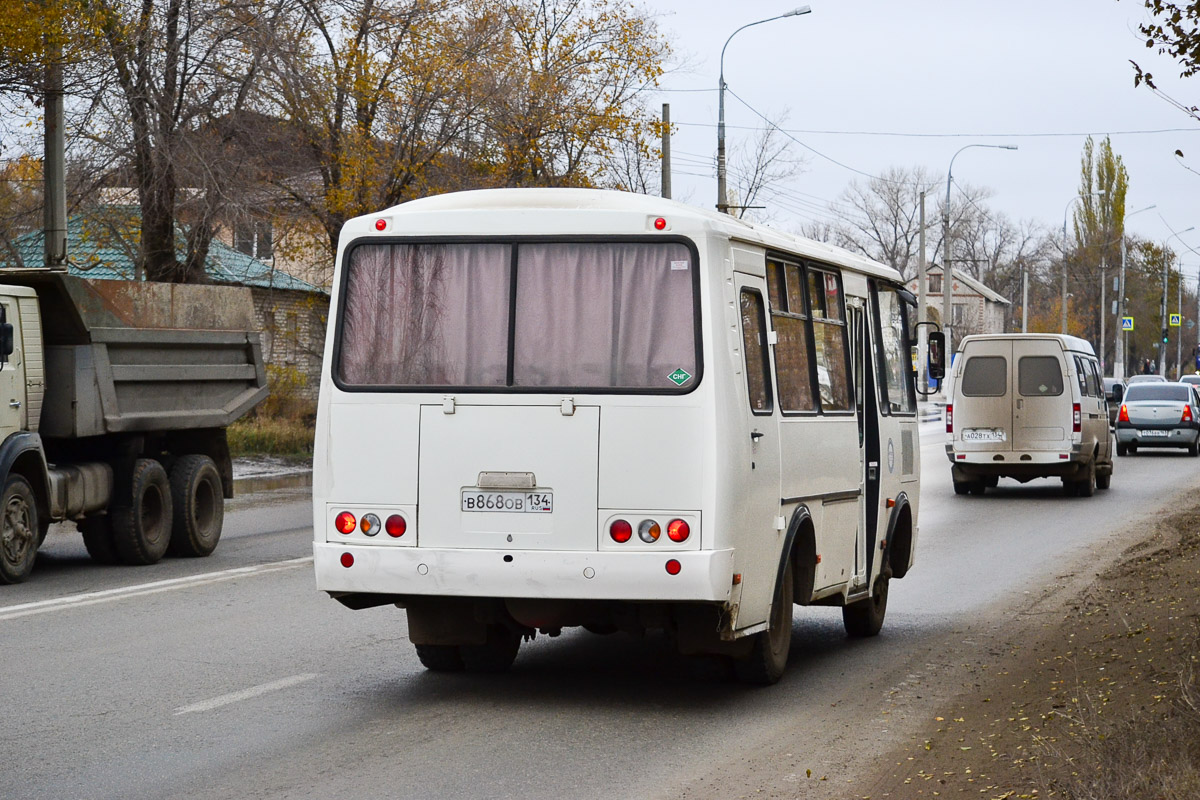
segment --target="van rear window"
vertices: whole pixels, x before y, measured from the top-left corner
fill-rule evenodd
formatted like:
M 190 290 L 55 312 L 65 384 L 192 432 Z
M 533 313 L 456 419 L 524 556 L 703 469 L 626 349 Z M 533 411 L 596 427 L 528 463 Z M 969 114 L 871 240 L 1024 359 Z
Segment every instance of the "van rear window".
M 959 389 L 961 395 L 976 397 L 990 397 L 1003 396 L 1007 390 L 1007 359 L 1002 356 L 976 356 L 968 359 L 965 365 Z
M 486 388 L 524 390 L 553 389 L 679 393 L 690 391 L 699 381 L 695 256 L 682 242 L 496 242 L 369 243 L 356 246 L 347 254 L 340 309 L 335 375 L 343 388 Z
M 1030 397 L 1062 395 L 1063 391 L 1063 368 L 1060 360 L 1052 356 L 1027 356 L 1018 359 L 1018 391 L 1023 396 Z

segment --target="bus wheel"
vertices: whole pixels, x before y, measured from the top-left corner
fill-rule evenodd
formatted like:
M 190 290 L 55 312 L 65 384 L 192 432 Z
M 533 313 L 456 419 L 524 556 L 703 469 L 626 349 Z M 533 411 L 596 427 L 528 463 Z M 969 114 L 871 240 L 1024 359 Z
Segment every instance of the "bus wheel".
M 25 581 L 33 569 L 38 543 L 38 516 L 36 503 L 32 489 L 24 477 L 12 473 L 5 484 L 0 503 L 0 513 L 4 514 L 0 522 L 0 584 L 13 584 Z
M 417 644 L 415 647 L 418 658 L 423 666 L 430 671 L 441 672 L 448 672 L 463 671 L 464 665 L 457 645 L 423 645 Z
M 114 543 L 111 517 L 106 514 L 90 515 L 77 523 L 77 528 L 81 532 L 85 547 L 91 559 L 100 565 L 113 565 L 119 563 L 119 558 Z
M 204 455 L 193 454 L 183 456 L 176 461 L 170 473 L 173 514 L 173 526 L 168 551 L 172 556 L 205 557 L 214 551 L 220 538 L 223 522 L 223 495 L 220 475 L 212 459 Z
M 986 494 L 987 484 L 985 479 L 977 479 L 969 484 L 969 490 L 972 495 L 981 496 Z
M 749 655 L 734 660 L 734 669 L 737 676 L 742 682 L 758 685 L 770 685 L 775 683 L 783 676 L 790 650 L 792 632 L 794 580 L 792 560 L 789 558 L 772 603 L 767 630 L 753 635 L 754 640 Z
M 521 642 L 521 637 L 503 625 L 488 625 L 486 642 L 481 645 L 463 645 L 458 648 L 462 663 L 469 672 L 499 673 L 508 670 L 517 655 Z
M 955 480 L 953 483 L 954 491 L 956 495 L 964 495 L 968 494 L 972 486 L 972 482 L 966 481 L 959 481 Z
M 847 634 L 855 638 L 873 637 L 879 633 L 883 624 L 887 605 L 889 578 L 885 575 L 878 578 L 872 596 L 842 607 L 843 624 Z
M 132 491 L 127 498 L 129 505 L 113 508 L 113 526 L 115 546 L 122 561 L 132 565 L 146 565 L 156 563 L 166 552 L 171 535 L 172 511 L 170 484 L 166 471 L 158 461 L 153 459 L 136 459 L 131 477 Z

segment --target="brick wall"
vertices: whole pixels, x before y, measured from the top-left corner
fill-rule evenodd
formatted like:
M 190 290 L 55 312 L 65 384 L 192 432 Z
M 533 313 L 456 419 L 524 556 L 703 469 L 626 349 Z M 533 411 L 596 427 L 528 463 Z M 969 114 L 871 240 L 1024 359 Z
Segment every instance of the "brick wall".
M 286 380 L 296 385 L 296 392 L 300 397 L 315 401 L 319 390 L 321 366 L 329 304 L 329 298 L 321 294 L 277 289 L 252 288 L 254 309 L 262 344 L 263 357 L 270 377 Z

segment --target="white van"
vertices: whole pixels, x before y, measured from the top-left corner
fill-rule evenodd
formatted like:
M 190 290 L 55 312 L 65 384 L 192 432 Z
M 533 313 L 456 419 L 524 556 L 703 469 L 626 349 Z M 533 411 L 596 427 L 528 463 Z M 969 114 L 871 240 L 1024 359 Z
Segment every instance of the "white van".
M 849 635 L 874 636 L 883 624 L 889 579 L 904 577 L 914 561 L 920 469 L 912 350 L 913 302 L 896 271 L 848 252 L 670 201 L 620 192 L 565 189 L 482 190 L 430 197 L 347 222 L 341 234 L 317 419 L 313 483 L 316 585 L 352 609 L 393 603 L 408 610 L 408 635 L 429 670 L 503 670 L 511 664 L 523 639 L 577 625 L 597 632 L 667 630 L 684 653 L 726 653 L 745 680 L 766 684 L 778 679 L 788 658 L 793 603 L 839 606 Z
M 1108 489 L 1113 469 L 1113 451 L 1106 397 L 1097 359 L 1090 344 L 1076 337 L 1053 334 L 970 335 L 962 340 L 952 368 L 951 398 L 946 408 L 946 445 L 956 494 L 982 494 L 1004 476 L 1024 483 L 1038 477 L 1060 477 L 1067 495 L 1091 496 L 1097 488 Z

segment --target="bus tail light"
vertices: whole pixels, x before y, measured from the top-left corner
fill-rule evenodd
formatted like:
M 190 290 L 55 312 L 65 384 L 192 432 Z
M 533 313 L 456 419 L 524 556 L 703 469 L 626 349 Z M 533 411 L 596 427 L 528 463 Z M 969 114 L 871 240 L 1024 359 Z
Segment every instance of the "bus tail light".
M 360 522 L 360 529 L 362 533 L 368 536 L 373 536 L 377 535 L 382 524 L 378 516 L 370 513 L 363 516 Z
M 646 519 L 641 522 L 638 527 L 638 533 L 639 537 L 643 542 L 650 543 L 656 542 L 661 534 L 661 528 L 657 522 L 650 519 Z
M 1072 406 L 1072 433 L 1081 433 L 1081 405 L 1075 402 Z
M 346 552 L 341 555 L 340 560 L 341 565 L 346 568 L 352 567 L 354 563 L 354 558 L 352 554 L 348 552 Z
M 351 513 L 347 511 L 343 511 L 337 515 L 335 522 L 335 526 L 338 531 L 343 534 L 350 534 L 356 529 L 357 523 L 355 516 Z
M 1122 404 L 1119 411 L 1118 417 L 1118 421 L 1129 423 L 1130 421 L 1127 406 L 1126 404 Z
M 681 563 L 675 559 L 671 559 L 666 562 L 665 569 L 669 575 L 678 575 L 681 570 Z
M 945 412 L 946 434 L 953 434 L 953 405 L 948 403 L 945 407 Z
M 407 526 L 404 517 L 397 514 L 393 514 L 388 517 L 385 523 L 385 529 L 389 536 L 396 538 L 400 538 L 405 534 Z
M 629 541 L 632 536 L 632 526 L 626 520 L 618 519 L 611 523 L 609 533 L 612 540 L 618 543 L 623 543 Z
M 667 529 L 669 540 L 679 543 L 686 541 L 690 534 L 690 527 L 687 522 L 681 519 L 674 519 L 668 524 Z

